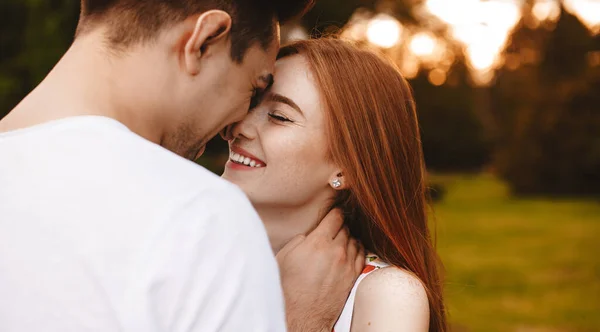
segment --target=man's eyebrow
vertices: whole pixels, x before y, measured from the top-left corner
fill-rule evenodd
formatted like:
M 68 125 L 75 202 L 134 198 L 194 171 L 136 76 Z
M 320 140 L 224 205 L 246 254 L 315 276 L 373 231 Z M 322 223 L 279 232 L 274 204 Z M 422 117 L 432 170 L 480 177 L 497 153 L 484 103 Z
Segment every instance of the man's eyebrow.
M 302 115 L 303 115 L 303 113 L 301 109 L 294 101 L 289 98 L 279 94 L 273 93 L 267 93 L 265 97 L 264 96 L 265 101 L 269 101 L 274 102 L 286 104 L 294 109 Z
M 272 74 L 268 74 L 266 75 L 261 75 L 259 79 L 265 83 L 266 83 L 265 90 L 269 88 L 273 83 L 274 81 L 273 75 Z

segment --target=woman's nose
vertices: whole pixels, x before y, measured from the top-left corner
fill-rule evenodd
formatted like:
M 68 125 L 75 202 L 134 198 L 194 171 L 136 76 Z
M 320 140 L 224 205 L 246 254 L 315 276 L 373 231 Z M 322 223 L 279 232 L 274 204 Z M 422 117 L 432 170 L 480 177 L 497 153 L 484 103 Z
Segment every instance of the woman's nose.
M 230 127 L 229 132 L 227 136 L 231 140 L 235 138 L 245 138 L 251 140 L 256 138 L 257 130 L 257 113 L 259 113 L 255 111 L 249 113 L 243 120 L 233 124 L 228 127 Z

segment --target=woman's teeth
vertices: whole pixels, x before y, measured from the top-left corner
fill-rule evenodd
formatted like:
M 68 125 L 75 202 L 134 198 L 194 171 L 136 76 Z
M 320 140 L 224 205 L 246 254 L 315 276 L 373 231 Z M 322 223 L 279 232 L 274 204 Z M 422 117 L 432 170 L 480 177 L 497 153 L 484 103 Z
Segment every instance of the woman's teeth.
M 260 167 L 265 167 L 261 163 L 252 159 L 248 157 L 246 157 L 234 152 L 230 152 L 230 160 L 236 163 L 245 165 L 251 167 L 259 168 Z

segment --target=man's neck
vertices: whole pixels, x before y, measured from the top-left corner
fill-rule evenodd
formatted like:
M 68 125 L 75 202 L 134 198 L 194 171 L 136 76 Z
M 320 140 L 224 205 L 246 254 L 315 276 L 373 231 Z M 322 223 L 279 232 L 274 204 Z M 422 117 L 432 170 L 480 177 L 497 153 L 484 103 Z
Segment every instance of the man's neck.
M 0 132 L 4 132 L 24 128 L 54 120 L 77 116 L 93 115 L 110 117 L 122 123 L 138 134 L 156 143 L 160 141 L 163 131 L 157 124 L 161 123 L 160 119 L 156 119 L 156 113 L 146 109 L 137 102 L 141 96 L 135 96 L 136 87 L 135 82 L 144 79 L 139 77 L 128 77 L 127 73 L 137 73 L 135 60 L 128 57 L 117 58 L 106 50 L 101 33 L 90 32 L 90 34 L 77 39 L 62 58 L 42 82 L 0 122 Z
M 273 251 L 276 253 L 295 236 L 300 235 L 306 235 L 314 229 L 328 212 L 328 205 L 327 200 L 322 199 L 318 200 L 314 200 L 310 203 L 301 206 L 287 207 L 259 205 L 254 205 L 255 208 L 265 225 Z

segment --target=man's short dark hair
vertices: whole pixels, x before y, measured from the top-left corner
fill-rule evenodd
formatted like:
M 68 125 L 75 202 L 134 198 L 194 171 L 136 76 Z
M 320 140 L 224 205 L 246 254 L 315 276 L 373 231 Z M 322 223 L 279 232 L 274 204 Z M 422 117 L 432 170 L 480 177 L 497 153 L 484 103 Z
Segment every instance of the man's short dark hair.
M 274 20 L 284 23 L 305 13 L 313 6 L 315 0 L 82 0 L 80 21 L 77 31 L 77 35 L 84 33 L 96 24 L 107 25 L 109 42 L 113 47 L 124 48 L 132 44 L 152 40 L 161 29 L 182 21 L 192 15 L 200 13 L 213 9 L 218 9 L 228 12 L 232 18 L 231 38 L 232 48 L 231 56 L 236 62 L 241 62 L 248 48 L 258 42 L 265 49 L 270 45 L 275 34 L 274 27 Z

